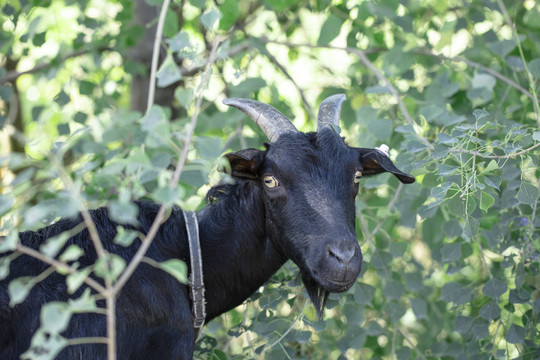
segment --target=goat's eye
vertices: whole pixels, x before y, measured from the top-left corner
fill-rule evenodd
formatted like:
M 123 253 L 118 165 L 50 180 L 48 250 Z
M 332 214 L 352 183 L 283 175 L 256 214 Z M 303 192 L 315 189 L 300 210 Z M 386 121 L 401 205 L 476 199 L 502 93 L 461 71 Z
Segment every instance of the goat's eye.
M 279 184 L 276 178 L 272 176 L 265 176 L 264 179 L 264 183 L 267 188 L 275 188 L 279 186 Z
M 362 177 L 362 172 L 360 171 L 356 171 L 354 178 L 354 183 L 357 184 L 359 183 Z

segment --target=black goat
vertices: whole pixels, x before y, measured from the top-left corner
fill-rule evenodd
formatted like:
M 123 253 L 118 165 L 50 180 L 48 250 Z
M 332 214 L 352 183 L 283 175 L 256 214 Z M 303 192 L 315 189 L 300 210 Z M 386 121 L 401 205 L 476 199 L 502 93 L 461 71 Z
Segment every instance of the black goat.
M 396 168 L 384 150 L 348 147 L 332 127 L 338 124 L 343 95 L 336 95 L 324 100 L 319 111 L 319 131 L 312 133 L 299 133 L 287 118 L 271 106 L 246 99 L 227 99 L 224 103 L 244 111 L 261 127 L 270 140 L 265 150 L 247 149 L 226 155 L 236 183 L 214 187 L 207 196 L 215 201 L 198 214 L 206 292 L 207 322 L 240 304 L 263 284 L 290 258 L 299 268 L 306 288 L 319 313 L 323 311 L 328 293 L 345 291 L 353 285 L 361 269 L 362 257 L 355 230 L 355 199 L 361 177 L 389 171 L 404 183 L 413 183 L 415 179 Z M 120 359 L 192 359 L 195 335 L 188 288 L 163 271 L 142 263 L 122 290 L 117 302 L 117 351 Z M 64 274 L 54 273 L 33 287 L 25 302 L 10 308 L 7 288 L 10 280 L 23 276 L 36 276 L 47 269 L 48 265 L 26 255 L 21 255 L 11 262 L 9 278 L 0 281 L 0 360 L 16 359 L 30 347 L 30 339 L 39 326 L 40 306 L 51 301 L 64 301 L 80 295 L 82 289 L 72 296 L 67 294 Z M 171 259 L 182 259 L 189 265 L 189 249 L 182 210 L 174 207 L 170 216 L 161 227 L 146 255 L 159 262 Z M 90 211 L 106 251 L 117 254 L 129 262 L 141 243 L 136 241 L 130 248 L 113 244 L 117 225 L 108 218 L 106 208 Z M 97 313 L 75 314 L 63 336 L 69 338 L 106 336 L 106 317 Z M 37 249 L 46 239 L 73 228 L 83 220 L 79 218 L 65 219 L 35 232 L 24 232 L 19 235 L 22 244 Z M 57 357 L 62 359 L 105 359 L 107 350 L 105 344 L 82 344 L 65 347 Z M 83 230 L 68 241 L 67 245 L 76 243 L 86 254 L 78 260 L 81 268 L 95 263 L 96 255 L 87 230 Z M 139 231 L 147 234 L 160 206 L 142 201 L 139 205 Z

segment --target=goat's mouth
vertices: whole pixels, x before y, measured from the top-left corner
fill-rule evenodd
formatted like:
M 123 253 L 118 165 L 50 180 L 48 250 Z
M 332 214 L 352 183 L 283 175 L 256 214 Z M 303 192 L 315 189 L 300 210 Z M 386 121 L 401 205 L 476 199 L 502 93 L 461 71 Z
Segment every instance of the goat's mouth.
M 322 288 L 329 292 L 337 292 L 335 293 L 343 292 L 348 290 L 354 285 L 356 278 L 353 278 L 355 279 L 344 281 L 342 281 L 330 279 L 321 279 L 320 284 Z
M 318 277 L 317 271 L 310 271 L 310 273 L 302 273 L 302 280 L 305 286 L 309 296 L 316 309 L 319 319 L 321 319 L 325 308 L 327 299 L 330 293 L 344 292 L 351 288 L 354 284 L 356 280 L 356 277 L 346 280 L 338 280 Z

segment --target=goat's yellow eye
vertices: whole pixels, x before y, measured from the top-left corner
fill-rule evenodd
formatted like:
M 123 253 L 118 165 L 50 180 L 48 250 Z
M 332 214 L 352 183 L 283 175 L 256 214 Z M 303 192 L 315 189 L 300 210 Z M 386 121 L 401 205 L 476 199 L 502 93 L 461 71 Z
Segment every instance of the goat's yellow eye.
M 354 183 L 357 184 L 359 183 L 362 177 L 362 172 L 360 171 L 356 171 L 354 178 Z
M 267 188 L 275 188 L 279 186 L 278 182 L 276 178 L 272 176 L 265 176 L 264 179 L 264 183 Z

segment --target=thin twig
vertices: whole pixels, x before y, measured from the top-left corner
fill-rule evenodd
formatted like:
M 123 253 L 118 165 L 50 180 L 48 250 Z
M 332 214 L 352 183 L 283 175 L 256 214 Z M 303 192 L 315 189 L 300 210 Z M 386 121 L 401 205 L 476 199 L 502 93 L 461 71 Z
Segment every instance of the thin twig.
M 165 19 L 166 14 L 169 7 L 170 0 L 164 0 L 161 9 L 156 31 L 154 43 L 152 59 L 149 86 L 147 105 L 147 113 L 154 103 L 155 91 L 157 67 L 159 59 L 159 52 Z
M 418 356 L 425 360 L 427 360 L 426 358 L 407 335 L 399 328 L 398 329 L 398 330 L 400 333 L 414 350 L 416 351 Z
M 403 186 L 402 182 L 401 184 L 400 182 L 397 188 L 391 201 L 387 207 L 387 213 L 384 218 L 380 221 L 371 233 L 370 236 L 372 237 L 377 233 L 389 216 L 392 210 L 396 203 Z
M 469 150 L 456 148 L 452 148 L 451 147 L 450 152 L 455 153 L 464 153 L 473 155 L 477 157 L 489 159 L 507 159 L 516 157 L 520 156 L 537 148 L 540 147 L 540 142 L 524 150 L 515 153 L 511 153 L 506 155 L 484 155 L 478 151 L 474 150 Z
M 81 49 L 68 54 L 62 57 L 59 62 L 53 61 L 56 59 L 52 59 L 48 62 L 41 63 L 32 68 L 28 70 L 22 71 L 11 71 L 7 72 L 5 76 L 0 79 L 0 84 L 8 83 L 12 83 L 18 79 L 22 75 L 35 73 L 51 67 L 56 63 L 61 63 L 71 58 L 80 56 L 85 55 L 93 51 L 95 49 Z M 111 51 L 112 49 L 108 47 L 98 47 L 96 51 L 102 52 L 107 51 Z
M 307 99 L 304 92 L 298 84 L 283 65 L 267 50 L 266 50 L 265 54 L 278 68 L 292 83 L 296 88 L 300 95 L 304 104 L 304 108 L 308 111 L 309 115 L 312 119 L 316 119 L 311 105 Z
M 537 99 L 536 92 L 533 78 L 528 68 L 521 45 L 521 41 L 519 39 L 515 25 L 512 21 L 509 13 L 507 9 L 502 0 L 497 0 L 497 3 L 503 14 L 506 22 L 512 32 L 512 34 L 517 45 L 524 68 L 528 78 L 530 88 L 532 92 L 532 97 L 534 109 L 535 110 L 537 127 L 540 127 L 540 118 L 538 98 Z
M 304 303 L 301 310 L 292 323 L 288 329 L 275 341 L 264 349 L 264 351 L 268 351 L 269 350 L 281 342 L 290 331 L 294 328 L 296 324 L 303 316 L 304 311 L 308 300 L 304 300 Z
M 26 246 L 19 243 L 16 246 L 16 250 L 19 252 L 37 259 L 45 263 L 55 267 L 57 269 L 69 272 L 71 274 L 76 273 L 77 270 L 68 265 L 64 263 L 49 257 L 43 254 L 36 250 Z M 96 291 L 100 293 L 105 293 L 106 289 L 96 281 L 89 277 L 87 277 L 84 281 L 86 284 Z
M 93 344 L 107 344 L 107 338 L 105 337 L 82 337 L 78 338 L 72 338 L 67 340 L 67 345 L 70 346 L 74 345 Z

